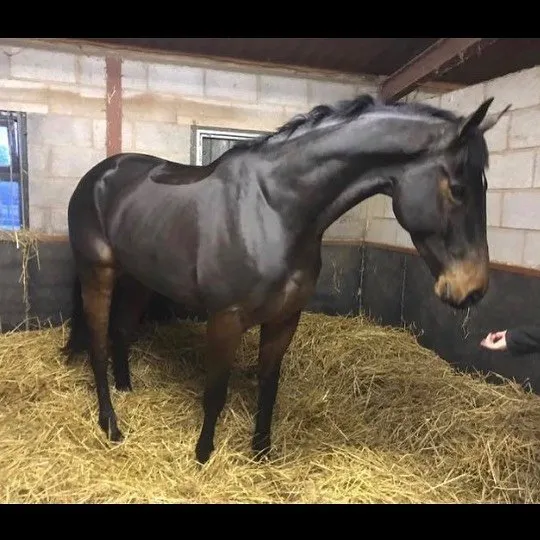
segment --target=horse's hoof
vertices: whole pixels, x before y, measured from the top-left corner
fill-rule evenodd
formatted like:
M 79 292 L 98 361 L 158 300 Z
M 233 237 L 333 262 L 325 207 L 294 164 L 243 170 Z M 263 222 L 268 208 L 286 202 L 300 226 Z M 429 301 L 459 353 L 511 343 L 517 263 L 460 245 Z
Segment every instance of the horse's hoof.
M 116 390 L 120 392 L 131 392 L 133 391 L 132 387 L 131 382 L 116 382 L 115 385 Z
M 99 421 L 100 426 L 107 436 L 108 440 L 112 442 L 119 443 L 124 440 L 124 436 L 118 428 L 115 419 L 114 421 L 109 418 L 104 418 Z
M 260 438 L 256 436 L 253 440 L 252 449 L 254 453 L 254 459 L 259 462 L 264 461 L 269 459 L 271 447 L 270 439 L 267 437 Z
M 196 460 L 199 464 L 204 465 L 209 459 L 213 451 L 213 447 L 207 448 L 197 445 L 195 454 L 196 456 Z
M 123 434 L 122 434 L 118 428 L 115 428 L 117 429 L 112 431 L 109 435 L 109 439 L 110 441 L 115 443 L 119 443 L 123 442 L 124 438 Z

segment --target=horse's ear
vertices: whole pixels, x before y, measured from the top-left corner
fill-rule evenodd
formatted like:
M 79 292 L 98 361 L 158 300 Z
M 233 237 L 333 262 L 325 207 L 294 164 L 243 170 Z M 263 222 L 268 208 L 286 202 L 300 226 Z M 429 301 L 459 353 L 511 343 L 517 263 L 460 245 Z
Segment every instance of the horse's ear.
M 460 124 L 457 135 L 458 139 L 466 137 L 470 131 L 475 128 L 480 128 L 481 124 L 484 120 L 488 110 L 492 103 L 495 98 L 489 98 L 480 105 L 475 112 L 468 116 L 463 119 Z
M 511 108 L 511 104 L 508 105 L 508 106 L 503 109 L 500 113 L 488 119 L 485 119 L 479 126 L 480 131 L 483 133 L 487 131 L 493 127 L 507 111 Z

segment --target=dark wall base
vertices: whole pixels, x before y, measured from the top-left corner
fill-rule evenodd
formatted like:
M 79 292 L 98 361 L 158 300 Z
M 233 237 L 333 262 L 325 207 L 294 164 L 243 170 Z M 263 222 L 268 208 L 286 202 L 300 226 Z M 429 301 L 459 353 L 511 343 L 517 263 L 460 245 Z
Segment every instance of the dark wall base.
M 487 374 L 493 373 L 512 379 L 540 394 L 540 354 L 515 356 L 502 352 L 490 352 L 478 345 L 488 332 L 526 324 L 540 324 L 539 310 L 540 302 L 540 278 L 498 270 L 491 270 L 490 289 L 480 304 L 468 312 L 455 310 L 441 303 L 433 291 L 434 281 L 422 259 L 414 254 L 403 253 L 367 245 L 363 247 L 344 245 L 324 247 L 324 259 L 327 269 L 342 261 L 351 260 L 358 261 L 355 267 L 343 266 L 341 271 L 349 275 L 349 279 L 343 281 L 352 285 L 347 289 L 333 290 L 328 280 L 319 280 L 317 293 L 311 304 L 319 310 L 328 311 L 337 306 L 347 306 L 344 310 L 337 309 L 336 313 L 346 314 L 349 310 L 348 302 L 352 298 L 358 298 L 358 305 L 349 311 L 355 313 L 362 312 L 384 325 L 412 327 L 422 345 L 433 350 L 460 370 L 481 372 Z M 357 283 L 361 284 L 359 295 L 357 291 Z M 499 377 L 493 376 L 493 382 L 497 382 Z
M 517 381 L 540 394 L 540 355 L 536 354 L 512 358 L 508 353 L 492 353 L 479 347 L 479 342 L 489 331 L 525 324 L 537 323 L 540 303 L 540 278 L 512 273 L 502 270 L 492 270 L 489 290 L 483 301 L 469 313 L 453 310 L 440 302 L 433 292 L 433 280 L 422 260 L 416 255 L 368 245 L 324 245 L 323 250 L 323 265 L 316 292 L 308 305 L 307 310 L 334 315 L 356 315 L 361 312 L 384 325 L 413 327 L 421 344 L 433 350 L 456 367 L 463 370 L 477 370 L 485 373 L 494 372 Z M 28 313 L 31 324 L 58 324 L 71 316 L 71 288 L 75 271 L 69 244 L 65 242 L 42 242 L 39 246 L 39 269 L 37 259 L 32 259 L 28 266 L 28 292 L 29 312 L 24 300 L 21 280 L 22 254 L 13 243 L 0 241 L 0 321 L 2 330 L 8 330 L 20 325 Z M 146 320 L 162 321 L 170 319 L 172 315 L 206 320 L 204 314 L 190 312 L 156 294 L 145 315 Z

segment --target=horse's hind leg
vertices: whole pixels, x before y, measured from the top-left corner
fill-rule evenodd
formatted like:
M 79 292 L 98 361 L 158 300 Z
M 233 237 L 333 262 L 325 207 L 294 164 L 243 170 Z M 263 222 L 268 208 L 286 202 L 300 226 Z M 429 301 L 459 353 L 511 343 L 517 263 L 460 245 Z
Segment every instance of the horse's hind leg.
M 258 404 L 255 421 L 255 429 L 252 446 L 254 452 L 257 459 L 264 457 L 268 454 L 271 446 L 271 431 L 272 417 L 278 389 L 282 359 L 296 331 L 300 317 L 300 311 L 283 321 L 267 323 L 261 326 L 258 371 L 259 389 Z
M 83 307 L 88 327 L 90 340 L 89 347 L 89 353 L 91 365 L 94 375 L 99 408 L 99 423 L 101 427 L 107 434 L 109 439 L 116 442 L 121 441 L 123 437 L 117 425 L 117 418 L 111 400 L 108 379 L 108 328 L 110 307 L 115 278 L 115 272 L 113 268 L 80 261 L 77 265 L 81 281 L 81 290 L 83 302 Z
M 150 299 L 152 292 L 130 276 L 124 274 L 117 281 L 114 293 L 110 329 L 112 362 L 116 389 L 120 391 L 132 391 L 128 358 L 134 332 L 144 310 Z

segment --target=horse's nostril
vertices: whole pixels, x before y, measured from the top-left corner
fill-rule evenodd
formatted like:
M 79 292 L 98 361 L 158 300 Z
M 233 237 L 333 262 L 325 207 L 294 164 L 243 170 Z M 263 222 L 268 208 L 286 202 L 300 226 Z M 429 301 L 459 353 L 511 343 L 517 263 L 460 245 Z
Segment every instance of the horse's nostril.
M 464 302 L 466 306 L 470 306 L 475 304 L 479 302 L 482 298 L 483 296 L 483 292 L 481 289 L 477 289 L 473 291 L 466 297 L 466 298 Z

